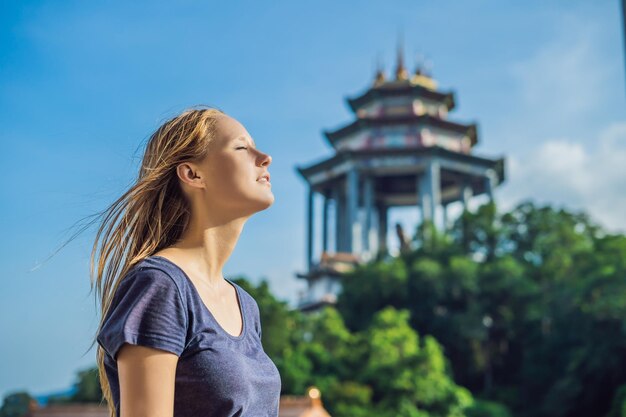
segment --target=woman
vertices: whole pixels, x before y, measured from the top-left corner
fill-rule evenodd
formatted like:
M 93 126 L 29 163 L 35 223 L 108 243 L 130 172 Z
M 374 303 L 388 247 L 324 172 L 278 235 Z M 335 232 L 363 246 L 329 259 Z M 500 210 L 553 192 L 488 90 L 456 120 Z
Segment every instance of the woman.
M 261 325 L 258 306 L 253 297 L 242 288 L 222 275 L 222 269 L 235 246 L 245 223 L 253 214 L 271 206 L 274 200 L 269 179 L 270 155 L 259 150 L 247 131 L 238 121 L 215 108 L 200 108 L 186 111 L 163 124 L 149 139 L 136 183 L 106 211 L 105 220 L 98 231 L 92 252 L 91 275 L 98 264 L 95 281 L 102 307 L 102 317 L 96 338 L 99 346 L 97 354 L 101 385 L 112 417 L 178 417 L 277 416 L 281 382 L 276 366 L 263 350 L 261 342 Z M 94 261 L 101 235 L 100 258 Z

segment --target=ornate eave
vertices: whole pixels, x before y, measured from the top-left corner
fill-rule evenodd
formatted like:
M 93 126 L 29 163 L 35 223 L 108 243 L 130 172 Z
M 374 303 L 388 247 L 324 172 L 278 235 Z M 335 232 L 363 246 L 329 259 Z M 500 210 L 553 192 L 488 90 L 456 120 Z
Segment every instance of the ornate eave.
M 359 109 L 373 101 L 386 97 L 410 96 L 416 98 L 424 98 L 445 104 L 449 111 L 455 108 L 454 92 L 444 92 L 431 90 L 421 85 L 413 85 L 408 82 L 405 81 L 401 82 L 386 82 L 380 85 L 370 88 L 364 93 L 356 97 L 345 99 L 352 111 L 356 113 Z
M 403 124 L 414 124 L 421 123 L 447 130 L 468 135 L 471 141 L 471 146 L 475 146 L 478 142 L 477 133 L 477 128 L 476 123 L 464 124 L 443 119 L 427 114 L 421 115 L 384 116 L 375 118 L 369 117 L 360 118 L 345 126 L 333 131 L 324 130 L 323 135 L 331 146 L 335 147 L 335 143 L 339 140 L 351 134 L 367 128 L 373 128 Z
M 320 309 L 325 306 L 336 306 L 336 298 L 330 297 L 322 297 L 321 299 L 301 304 L 297 307 L 299 311 L 304 312 L 316 311 Z
M 305 167 L 301 166 L 296 166 L 296 170 L 305 181 L 309 182 L 309 178 L 314 175 L 324 172 L 330 171 L 344 163 L 378 157 L 396 157 L 419 156 L 441 157 L 450 160 L 494 169 L 498 177 L 500 183 L 505 180 L 504 157 L 494 159 L 478 156 L 474 154 L 466 154 L 455 152 L 436 146 L 422 147 L 412 148 L 345 150 L 340 151 L 331 157 L 322 160 Z

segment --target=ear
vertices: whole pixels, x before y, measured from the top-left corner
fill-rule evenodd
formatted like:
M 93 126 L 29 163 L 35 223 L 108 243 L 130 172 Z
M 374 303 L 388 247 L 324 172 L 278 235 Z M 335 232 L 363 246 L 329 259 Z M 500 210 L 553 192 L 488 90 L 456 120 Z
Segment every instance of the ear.
M 204 178 L 203 174 L 199 169 L 197 165 L 191 162 L 185 162 L 178 165 L 176 169 L 177 175 L 183 186 L 188 186 L 196 188 L 201 188 L 205 185 L 204 182 Z

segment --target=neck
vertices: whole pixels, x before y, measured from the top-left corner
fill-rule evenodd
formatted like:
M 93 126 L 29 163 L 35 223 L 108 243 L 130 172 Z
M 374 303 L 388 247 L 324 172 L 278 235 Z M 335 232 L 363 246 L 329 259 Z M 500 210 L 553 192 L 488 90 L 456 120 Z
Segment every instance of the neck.
M 202 284 L 210 288 L 223 288 L 224 280 L 222 269 L 235 247 L 247 218 L 241 217 L 219 222 L 206 220 L 201 222 L 196 219 L 191 221 L 185 233 L 178 242 L 169 248 L 176 252 L 176 256 L 184 263 L 189 272 L 202 281 Z

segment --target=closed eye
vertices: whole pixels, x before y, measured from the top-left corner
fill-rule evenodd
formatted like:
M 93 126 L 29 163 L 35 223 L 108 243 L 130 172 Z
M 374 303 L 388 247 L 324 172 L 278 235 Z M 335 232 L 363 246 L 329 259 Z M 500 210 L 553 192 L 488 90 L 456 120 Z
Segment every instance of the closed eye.
M 237 147 L 236 150 L 243 149 L 247 149 L 247 147 L 240 146 L 242 147 Z

